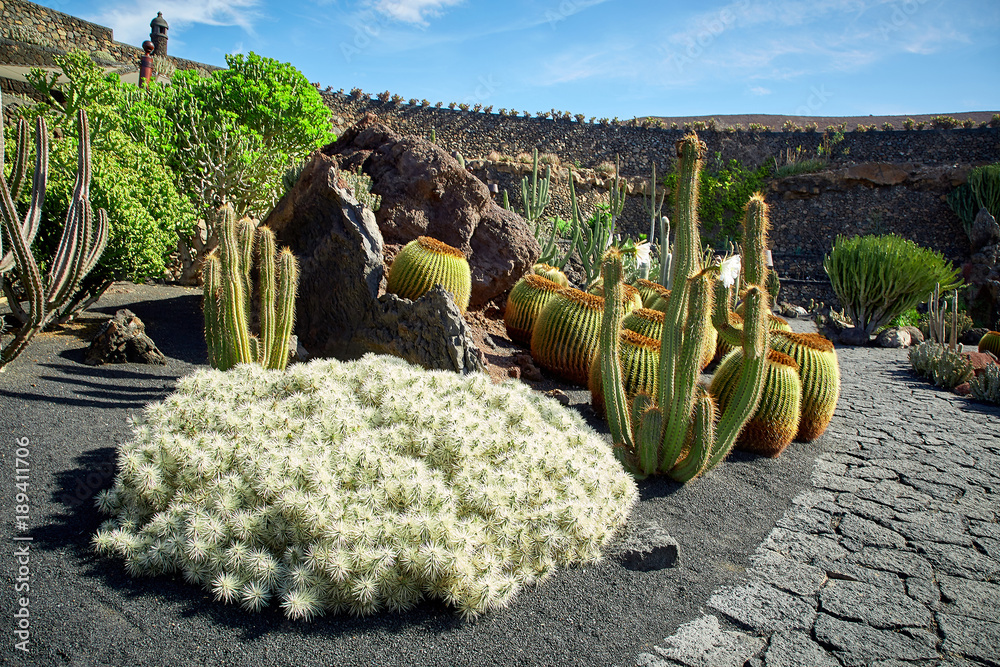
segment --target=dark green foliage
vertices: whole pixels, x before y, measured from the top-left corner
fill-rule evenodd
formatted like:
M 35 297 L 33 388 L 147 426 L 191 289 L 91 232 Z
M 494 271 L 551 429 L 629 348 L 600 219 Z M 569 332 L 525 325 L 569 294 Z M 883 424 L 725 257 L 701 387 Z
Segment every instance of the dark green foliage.
M 727 163 L 722 162 L 721 153 L 716 152 L 713 159 L 708 161 L 700 173 L 699 181 L 698 212 L 704 242 L 713 247 L 723 247 L 726 240 L 738 241 L 741 236 L 742 213 L 752 194 L 764 189 L 765 182 L 771 174 L 771 168 L 767 164 L 752 170 L 734 158 Z M 677 175 L 676 170 L 664 179 L 664 185 L 671 190 L 668 197 L 670 209 L 675 206 Z
M 953 190 L 947 197 L 948 204 L 960 219 L 967 234 L 971 237 L 972 224 L 981 208 L 986 208 L 995 219 L 1000 219 L 1000 163 L 977 167 L 969 171 L 966 183 Z

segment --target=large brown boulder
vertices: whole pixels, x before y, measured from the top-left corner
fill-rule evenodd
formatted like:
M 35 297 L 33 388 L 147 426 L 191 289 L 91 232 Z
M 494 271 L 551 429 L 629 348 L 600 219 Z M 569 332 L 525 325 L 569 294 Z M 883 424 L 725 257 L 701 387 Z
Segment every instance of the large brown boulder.
M 472 288 L 469 308 L 476 308 L 505 293 L 538 259 L 540 248 L 526 222 L 520 217 L 493 202 L 485 184 L 463 168 L 458 162 L 435 144 L 417 136 L 402 136 L 369 116 L 340 136 L 338 141 L 323 148 L 321 153 L 333 157 L 342 169 L 355 170 L 360 169 L 372 178 L 372 192 L 381 196 L 381 207 L 376 213 L 377 224 L 386 243 L 402 245 L 422 235 L 430 236 L 458 249 L 467 255 L 472 274 Z
M 295 326 L 299 341 L 310 355 L 354 359 L 368 352 L 389 353 L 428 368 L 469 372 L 482 369 L 480 354 L 473 342 L 468 327 L 450 293 L 436 287 L 415 302 L 379 292 L 385 269 L 383 262 L 383 240 L 372 211 L 358 203 L 339 175 L 335 160 L 316 151 L 305 166 L 298 181 L 262 223 L 273 230 L 280 245 L 289 247 L 299 260 L 300 274 Z

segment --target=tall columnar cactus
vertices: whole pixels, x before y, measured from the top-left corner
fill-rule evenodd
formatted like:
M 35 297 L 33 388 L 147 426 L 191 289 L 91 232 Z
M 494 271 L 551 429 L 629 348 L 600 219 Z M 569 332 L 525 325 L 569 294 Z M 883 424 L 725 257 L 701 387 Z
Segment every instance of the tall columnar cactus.
M 676 232 L 670 271 L 671 297 L 664 319 L 656 400 L 638 396 L 629 404 L 624 389 L 619 361 L 619 334 L 622 316 L 617 308 L 605 307 L 601 330 L 601 358 L 608 421 L 619 459 L 632 474 L 642 477 L 658 472 L 667 473 L 679 481 L 686 481 L 717 464 L 728 454 L 745 423 L 754 412 L 761 397 L 767 367 L 768 333 L 765 321 L 767 298 L 763 288 L 767 270 L 763 256 L 767 223 L 766 205 L 761 195 L 750 198 L 744 221 L 744 268 L 747 308 L 742 345 L 745 364 L 730 402 L 720 415 L 714 398 L 697 381 L 712 310 L 713 290 L 725 299 L 726 287 L 714 285 L 718 267 L 702 268 L 697 213 L 698 176 L 704 146 L 693 133 L 678 143 L 679 165 L 675 218 Z M 604 281 L 608 303 L 615 303 L 621 295 L 622 252 L 613 247 L 604 257 Z
M 770 350 L 767 359 L 767 370 L 762 397 L 757 408 L 744 426 L 736 444 L 738 449 L 769 457 L 777 457 L 792 441 L 798 434 L 801 416 L 802 386 L 799 374 L 799 366 L 793 358 L 783 353 Z M 743 350 L 737 347 L 722 361 L 713 377 L 709 392 L 718 400 L 719 407 L 724 410 L 732 399 L 736 384 L 743 367 Z
M 624 327 L 620 332 L 620 361 L 625 392 L 629 400 L 640 393 L 650 396 L 655 395 L 657 390 L 657 372 L 659 364 L 660 345 L 659 340 L 644 336 Z M 588 385 L 592 398 L 592 405 L 596 413 L 603 416 L 605 412 L 603 384 L 603 377 L 601 369 L 600 352 L 598 351 L 591 365 Z
M 28 155 L 28 124 L 23 118 L 18 123 L 17 143 L 10 183 L 3 177 L 5 154 L 3 134 L 2 107 L 0 103 L 0 216 L 3 222 L 0 237 L 0 284 L 5 283 L 9 272 L 16 268 L 18 279 L 28 298 L 27 317 L 10 341 L 0 349 L 0 372 L 26 348 L 32 337 L 46 326 L 74 295 L 83 279 L 96 264 L 104 250 L 108 239 L 109 225 L 106 213 L 100 208 L 94 216 L 89 199 L 89 188 L 91 175 L 89 128 L 86 113 L 82 108 L 78 113 L 78 166 L 74 190 L 60 242 L 45 280 L 30 249 L 39 226 L 46 190 L 48 167 L 48 138 L 46 124 L 40 116 L 36 122 L 35 150 L 36 160 L 29 208 L 22 218 L 15 205 L 25 183 Z M 5 255 L 3 245 L 5 238 L 12 249 Z M 14 291 L 5 289 L 10 299 Z
M 506 330 L 511 340 L 530 345 L 533 329 L 539 314 L 560 289 L 564 289 L 560 285 L 540 275 L 532 274 L 527 274 L 518 281 L 511 290 L 506 303 L 504 318 Z
M 797 362 L 802 386 L 801 418 L 796 440 L 810 442 L 822 436 L 832 419 L 840 394 L 840 377 L 838 360 L 833 343 L 820 334 L 802 334 L 779 330 L 772 330 L 771 349 L 787 354 Z
M 451 293 L 460 312 L 464 313 L 468 306 L 471 293 L 471 271 L 468 261 L 460 250 L 431 237 L 421 236 L 407 244 L 397 255 L 390 268 L 387 281 L 387 291 L 407 299 L 417 299 L 438 284 Z
M 541 218 L 550 198 L 549 193 L 549 188 L 551 180 L 551 166 L 547 166 L 545 176 L 539 180 L 538 171 L 538 150 L 533 149 L 533 168 L 531 178 L 524 176 L 521 183 L 522 200 L 525 220 L 536 224 Z M 536 240 L 538 240 L 539 231 L 536 225 Z
M 640 292 L 633 286 L 626 284 L 622 286 L 622 292 L 623 302 L 629 312 L 635 309 L 642 308 L 643 299 Z M 603 297 L 605 296 L 603 282 L 597 282 L 588 289 L 589 293 Z
M 284 369 L 287 363 L 289 341 L 293 327 L 298 277 L 298 263 L 289 248 L 276 253 L 274 234 L 268 227 L 257 230 L 252 221 L 245 219 L 237 223 L 233 208 L 227 204 L 221 209 L 219 228 L 221 239 L 219 249 L 207 257 L 204 264 L 204 300 L 205 332 L 211 366 L 220 370 L 227 370 L 241 363 L 255 363 L 269 369 Z M 250 334 L 250 302 L 253 289 L 251 277 L 255 240 L 257 246 L 260 337 Z

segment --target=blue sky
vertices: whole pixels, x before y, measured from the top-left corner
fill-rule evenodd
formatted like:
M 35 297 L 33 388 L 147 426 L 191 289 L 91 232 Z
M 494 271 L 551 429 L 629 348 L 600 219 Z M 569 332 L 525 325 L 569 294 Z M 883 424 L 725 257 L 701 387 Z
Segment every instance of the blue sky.
M 995 0 L 752 0 L 690 2 L 613 0 L 355 0 L 44 0 L 39 3 L 113 28 L 116 40 L 139 45 L 149 34 L 149 21 L 161 10 L 169 24 L 170 54 L 222 66 L 226 53 L 251 51 L 294 64 L 312 81 L 348 90 L 356 86 L 371 94 L 387 90 L 409 99 L 489 105 L 533 112 L 555 109 L 601 117 L 717 115 L 743 113 L 826 116 L 943 113 L 1000 109 L 1000 3 Z

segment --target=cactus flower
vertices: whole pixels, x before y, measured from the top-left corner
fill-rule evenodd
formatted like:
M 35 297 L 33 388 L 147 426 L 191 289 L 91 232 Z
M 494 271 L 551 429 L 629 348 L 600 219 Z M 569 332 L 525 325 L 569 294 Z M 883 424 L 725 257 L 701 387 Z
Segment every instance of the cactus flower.
M 732 255 L 722 262 L 720 270 L 720 278 L 725 286 L 728 288 L 735 284 L 741 269 L 741 260 L 740 255 Z

